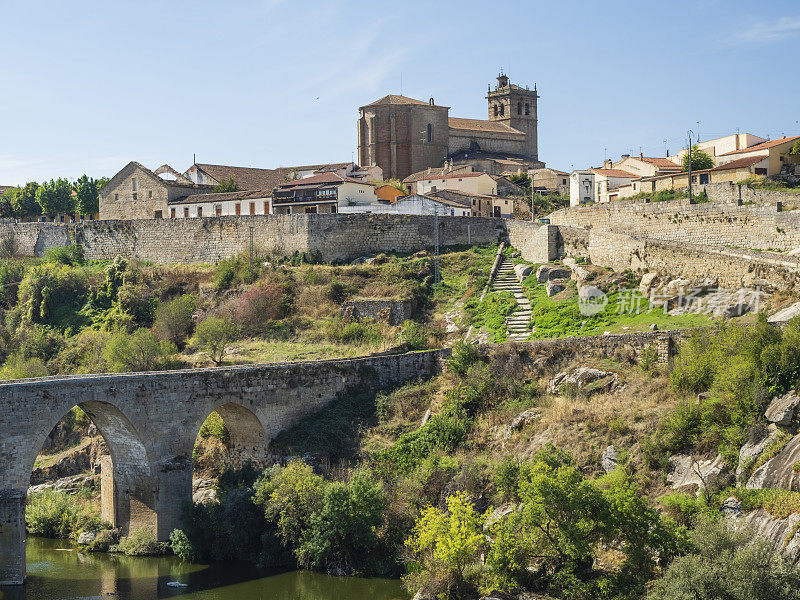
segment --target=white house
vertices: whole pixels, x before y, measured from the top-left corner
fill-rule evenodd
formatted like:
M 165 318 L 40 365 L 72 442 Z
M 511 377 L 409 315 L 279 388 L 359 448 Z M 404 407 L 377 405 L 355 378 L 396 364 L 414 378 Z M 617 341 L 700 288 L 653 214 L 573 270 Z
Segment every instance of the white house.
M 610 168 L 611 161 L 607 160 L 603 168 L 594 168 L 573 172 L 570 177 L 570 205 L 575 206 L 588 203 L 602 203 L 617 200 L 620 187 L 625 186 L 635 179 L 639 179 L 641 175 L 618 169 Z
M 414 174 L 405 179 L 404 183 L 410 185 L 412 193 L 425 194 L 445 189 L 477 194 L 497 195 L 497 181 L 491 176 L 484 172 L 455 170 L 450 172 L 437 174 L 424 172 Z
M 285 182 L 275 188 L 272 195 L 274 214 L 318 213 L 334 213 L 339 212 L 345 207 L 372 205 L 377 205 L 379 201 L 375 193 L 375 186 L 364 181 L 345 177 L 333 172 L 327 172 L 301 179 Z
M 222 216 L 242 216 L 271 214 L 271 190 L 248 190 L 236 192 L 196 194 L 178 198 L 169 202 L 169 219 Z
M 411 194 L 390 204 L 384 203 L 373 205 L 344 206 L 340 207 L 340 213 L 367 213 L 390 214 L 425 215 L 454 216 L 472 216 L 472 210 L 468 205 L 455 201 L 418 194 Z

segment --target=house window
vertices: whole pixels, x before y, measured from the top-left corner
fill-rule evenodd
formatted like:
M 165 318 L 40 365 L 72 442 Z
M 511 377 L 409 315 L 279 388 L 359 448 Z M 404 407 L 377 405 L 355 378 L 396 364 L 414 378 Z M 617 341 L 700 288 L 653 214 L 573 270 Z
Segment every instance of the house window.
M 428 143 L 432 143 L 433 135 L 433 129 L 432 124 L 429 123 L 427 126 L 427 141 Z
M 708 184 L 709 182 L 709 176 L 706 172 L 706 174 L 700 174 L 700 184 Z
M 132 178 L 132 189 L 134 192 L 137 191 L 138 187 L 137 184 L 137 180 L 136 178 Z
M 184 218 L 189 218 L 189 209 L 190 208 L 186 207 L 184 209 Z
M 118 196 L 119 196 L 117 192 L 116 194 L 115 192 L 114 197 L 115 202 L 118 201 Z
M 152 190 L 149 190 L 148 193 L 148 198 L 152 198 Z
M 216 207 L 215 205 L 215 215 L 219 217 L 220 216 L 222 216 L 222 207 L 221 205 L 217 205 Z
M 249 210 L 250 208 L 250 215 L 255 215 L 255 204 L 256 203 L 252 202 L 250 204 Z
M 268 202 L 264 202 L 264 214 L 269 214 L 269 204 Z
M 138 198 L 138 194 L 137 193 L 134 193 L 133 192 L 132 197 L 135 202 Z
M 530 115 L 530 111 L 529 104 L 527 103 L 525 103 L 525 115 Z
M 176 217 L 176 210 L 175 208 L 171 208 L 170 213 L 170 217 L 171 219 L 175 219 Z
M 517 114 L 520 115 L 522 114 L 522 103 L 520 102 L 518 102 L 517 107 Z
M 241 207 L 240 203 L 236 203 L 238 204 L 235 204 L 235 213 L 237 216 L 241 214 Z
M 755 168 L 754 173 L 756 175 L 762 175 L 767 176 L 768 172 L 767 168 Z
M 566 185 L 567 183 L 567 179 L 565 178 L 563 179 L 562 180 L 562 184 Z
M 198 206 L 197 211 L 197 215 L 198 217 L 202 217 L 202 207 L 200 206 Z
M 331 207 L 331 213 L 337 213 L 337 205 L 336 207 L 335 205 Z
M 156 210 L 154 213 L 154 218 L 157 219 L 161 219 L 162 217 L 162 211 L 160 210 Z

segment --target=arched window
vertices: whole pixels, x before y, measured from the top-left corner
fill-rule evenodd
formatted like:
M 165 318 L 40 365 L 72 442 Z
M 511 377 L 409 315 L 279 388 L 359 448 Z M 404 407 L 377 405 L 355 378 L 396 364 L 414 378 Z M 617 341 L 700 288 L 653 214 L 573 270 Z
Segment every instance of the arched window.
M 520 102 L 518 102 L 517 109 L 517 114 L 520 115 L 522 114 L 522 103 Z
M 499 112 L 499 110 L 498 105 L 494 105 L 494 116 L 497 117 Z
M 530 113 L 530 108 L 528 103 L 525 103 L 525 115 L 529 115 Z
M 429 123 L 427 126 L 427 141 L 428 143 L 432 143 L 433 135 L 433 129 L 432 124 Z
M 500 104 L 500 116 L 503 116 L 504 114 L 504 104 Z

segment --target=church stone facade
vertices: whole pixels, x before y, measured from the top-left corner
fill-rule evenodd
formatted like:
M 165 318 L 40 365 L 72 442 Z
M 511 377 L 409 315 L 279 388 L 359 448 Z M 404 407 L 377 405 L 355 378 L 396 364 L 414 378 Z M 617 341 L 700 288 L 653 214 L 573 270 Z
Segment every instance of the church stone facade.
M 490 86 L 487 97 L 489 120 L 449 117 L 449 107 L 435 104 L 433 97 L 427 102 L 397 95 L 389 95 L 360 108 L 358 127 L 359 161 L 361 165 L 376 165 L 382 168 L 385 179 L 403 179 L 412 174 L 426 169 L 440 167 L 447 161 L 457 164 L 471 164 L 477 169 L 495 174 L 504 172 L 540 168 L 545 165 L 538 160 L 537 104 L 538 96 L 537 91 L 511 84 L 507 76 L 501 74 L 493 91 Z

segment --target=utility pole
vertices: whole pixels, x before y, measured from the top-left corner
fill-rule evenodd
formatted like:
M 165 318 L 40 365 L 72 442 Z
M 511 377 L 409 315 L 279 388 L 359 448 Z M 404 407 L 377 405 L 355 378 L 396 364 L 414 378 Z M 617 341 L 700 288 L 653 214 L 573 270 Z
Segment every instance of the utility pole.
M 434 233 L 435 255 L 434 276 L 435 284 L 440 284 L 439 245 L 439 233 L 438 210 L 438 201 L 435 201 L 434 206 Z
M 249 244 L 249 257 L 250 275 L 251 281 L 254 277 L 253 264 L 253 244 L 254 226 L 251 224 L 249 227 L 249 237 L 250 235 Z
M 690 129 L 688 132 L 688 185 L 689 201 L 691 204 L 692 194 L 692 147 L 691 140 L 693 132 Z

